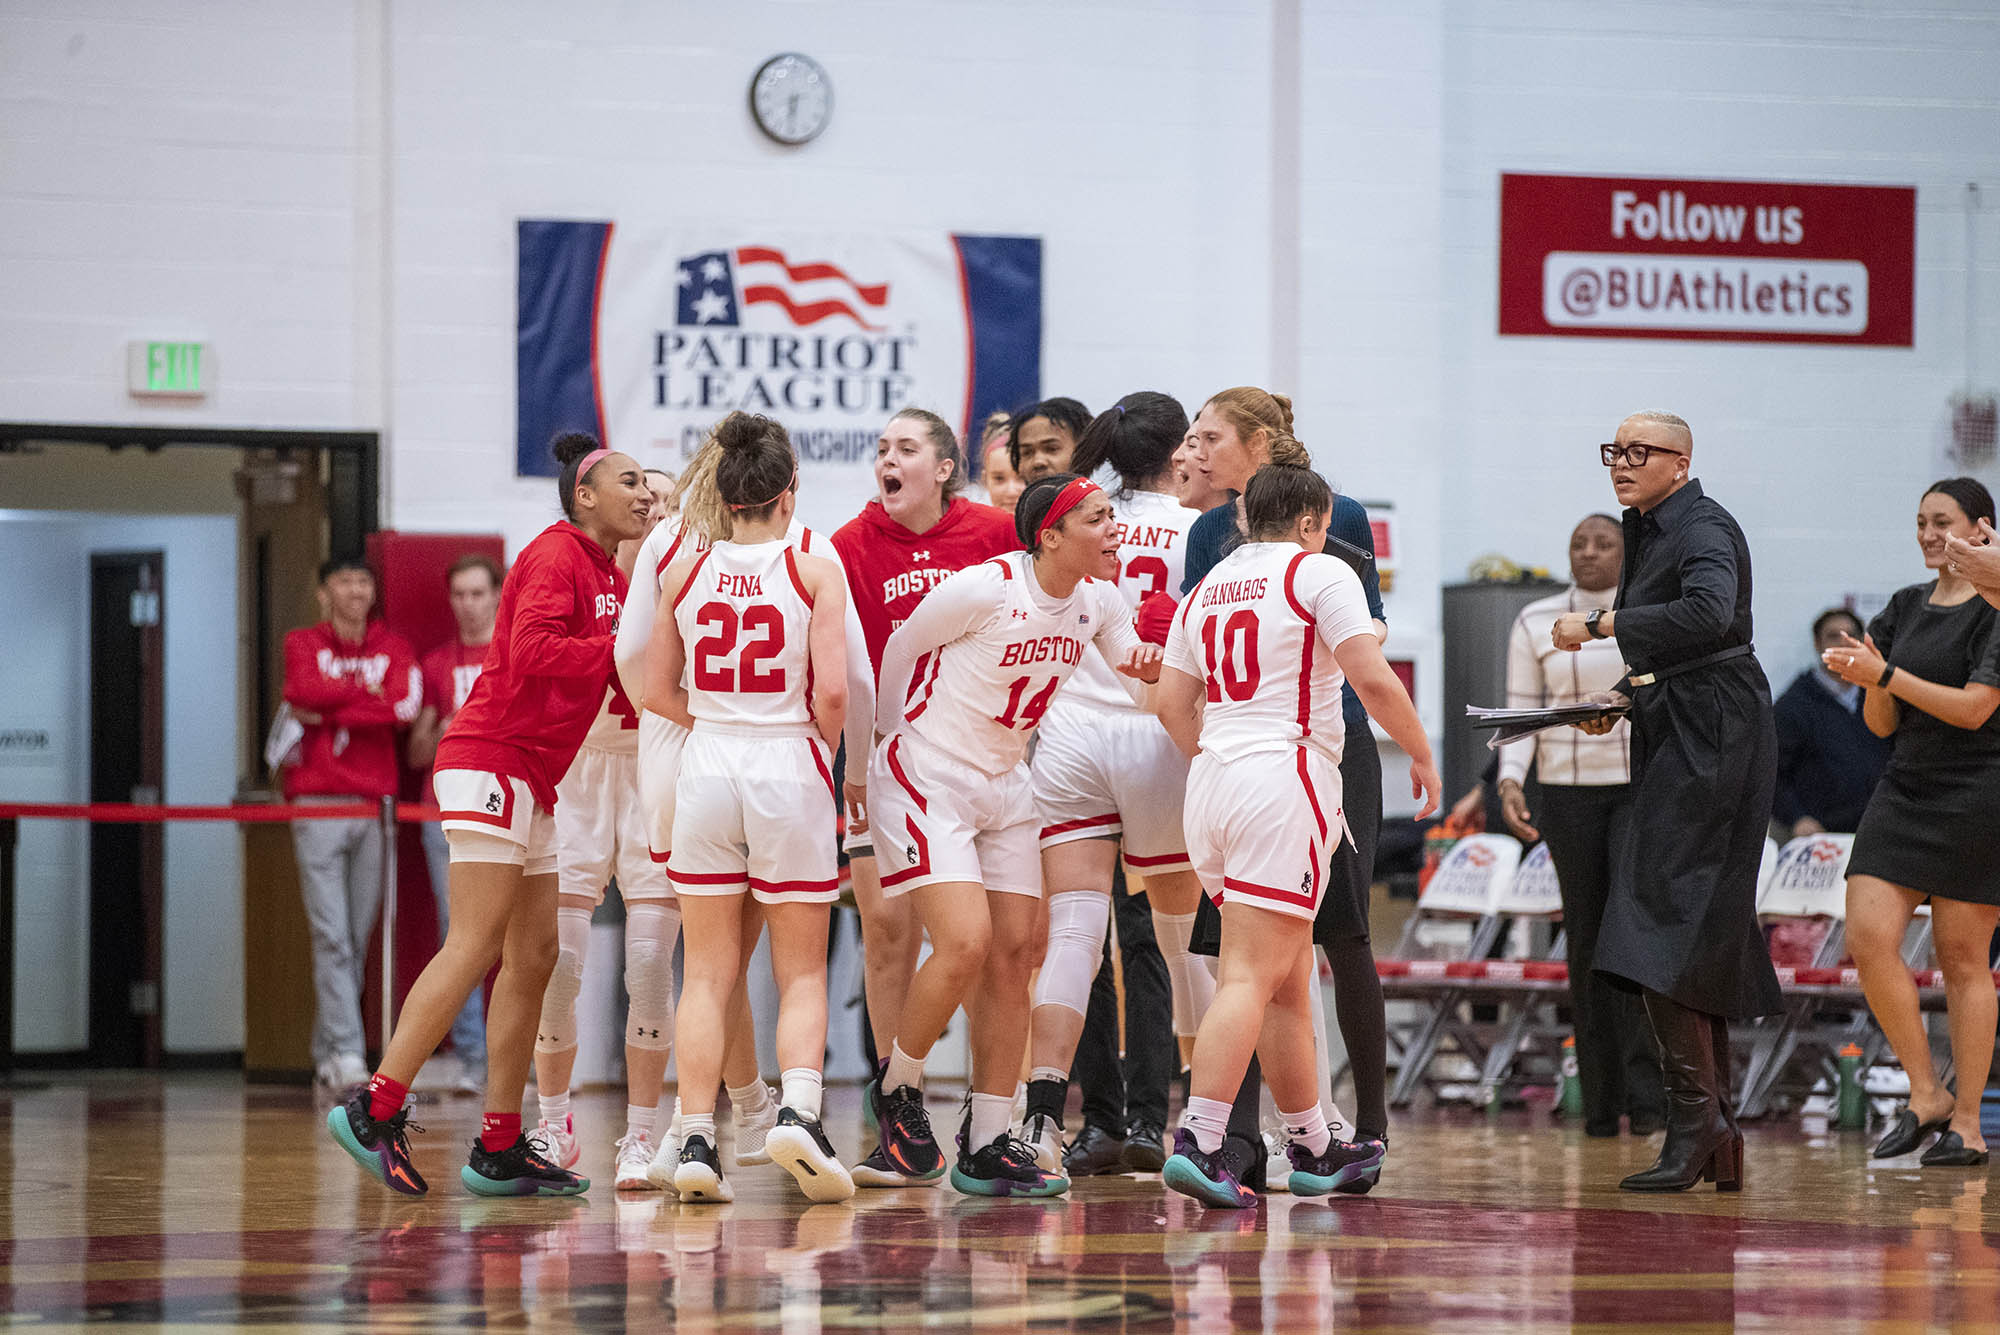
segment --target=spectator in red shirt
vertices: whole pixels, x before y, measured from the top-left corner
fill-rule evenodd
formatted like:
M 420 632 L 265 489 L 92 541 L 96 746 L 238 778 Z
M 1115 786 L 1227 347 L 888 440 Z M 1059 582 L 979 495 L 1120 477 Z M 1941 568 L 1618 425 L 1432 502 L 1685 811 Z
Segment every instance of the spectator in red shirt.
M 618 542 L 642 536 L 652 497 L 638 462 L 577 432 L 559 437 L 552 448 L 560 467 L 558 494 L 565 515 L 522 549 L 499 600 L 494 637 L 478 680 L 438 746 L 433 783 L 451 848 L 451 924 L 446 940 L 408 993 L 397 1029 L 375 1076 L 330 1110 L 327 1124 L 335 1142 L 393 1191 L 420 1196 L 429 1189 L 412 1162 L 407 1135 L 407 1086 L 450 1030 L 453 1018 L 496 961 L 500 967 L 489 1005 L 485 1113 L 461 1180 L 470 1191 L 490 1196 L 576 1195 L 588 1189 L 589 1181 L 549 1163 L 522 1134 L 521 1108 L 541 1004 L 558 953 L 556 852 L 553 814 L 556 782 L 571 765 L 602 703 L 613 672 L 613 642 L 628 580 L 612 559 Z
M 297 762 L 282 775 L 285 797 L 299 805 L 353 804 L 395 794 L 399 781 L 397 731 L 415 719 L 421 702 L 421 684 L 414 653 L 403 639 L 369 616 L 377 594 L 373 572 L 357 558 L 336 558 L 321 565 L 318 595 L 325 620 L 286 635 L 284 699 L 304 727 Z M 312 1051 L 317 1081 L 326 1086 L 349 1084 L 366 1077 L 360 996 L 364 955 L 381 904 L 381 839 L 379 822 L 370 818 L 294 820 L 291 825 L 301 888 L 312 941 L 316 1009 Z
M 478 679 L 493 633 L 503 575 L 501 564 L 483 553 L 468 553 L 455 560 L 447 572 L 450 604 L 457 626 L 457 634 L 422 657 L 423 705 L 409 736 L 408 751 L 409 767 L 429 774 L 440 739 Z M 477 1092 L 485 1058 L 483 991 L 476 989 L 451 1025 L 451 1044 L 460 1066 L 455 1086 L 463 1092 Z M 422 828 L 423 844 L 436 905 L 440 943 L 449 927 L 449 844 L 441 822 L 426 822 Z

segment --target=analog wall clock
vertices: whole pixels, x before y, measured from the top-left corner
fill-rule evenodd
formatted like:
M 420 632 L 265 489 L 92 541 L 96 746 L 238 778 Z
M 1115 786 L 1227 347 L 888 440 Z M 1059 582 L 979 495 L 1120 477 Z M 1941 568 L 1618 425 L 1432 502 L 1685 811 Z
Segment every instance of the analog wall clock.
M 782 53 L 764 62 L 754 74 L 749 91 L 750 110 L 760 130 L 777 143 L 789 146 L 801 145 L 820 135 L 831 118 L 832 87 L 826 72 L 815 60 L 797 53 Z

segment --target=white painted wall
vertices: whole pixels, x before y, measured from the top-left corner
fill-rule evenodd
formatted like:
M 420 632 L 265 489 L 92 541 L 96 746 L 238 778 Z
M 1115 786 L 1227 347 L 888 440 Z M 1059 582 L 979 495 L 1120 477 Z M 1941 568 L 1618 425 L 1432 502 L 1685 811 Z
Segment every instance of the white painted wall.
M 0 767 L 0 793 L 20 801 L 85 801 L 89 792 L 89 559 L 92 552 L 157 550 L 165 552 L 165 801 L 184 803 L 227 803 L 237 787 L 236 522 L 234 516 L 120 516 L 0 510 L 0 627 L 34 627 L 34 633 L 0 635 L 0 675 L 9 685 L 0 709 L 0 727 L 47 726 L 60 738 L 54 766 Z M 172 824 L 165 831 L 164 1042 L 168 1052 L 229 1052 L 243 1044 L 241 838 L 232 824 Z M 25 820 L 21 825 L 15 934 L 15 1043 L 21 1051 L 73 1051 L 88 1046 L 89 863 L 86 825 Z

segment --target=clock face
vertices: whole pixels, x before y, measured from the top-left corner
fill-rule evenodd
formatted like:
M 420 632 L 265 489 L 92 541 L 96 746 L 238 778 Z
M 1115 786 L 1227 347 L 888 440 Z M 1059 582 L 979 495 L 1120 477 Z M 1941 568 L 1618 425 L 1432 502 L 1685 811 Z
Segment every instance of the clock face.
M 750 106 L 758 127 L 773 140 L 786 145 L 804 144 L 822 132 L 831 117 L 832 87 L 826 72 L 809 57 L 789 52 L 767 60 L 754 75 L 750 89 Z

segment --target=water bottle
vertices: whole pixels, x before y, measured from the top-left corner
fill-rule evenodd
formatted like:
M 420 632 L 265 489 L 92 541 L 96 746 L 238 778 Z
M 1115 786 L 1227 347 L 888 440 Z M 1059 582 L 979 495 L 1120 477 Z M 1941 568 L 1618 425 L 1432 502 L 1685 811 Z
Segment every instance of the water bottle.
M 1582 1094 L 1575 1048 L 1575 1039 L 1573 1035 L 1563 1039 L 1557 1105 L 1561 1115 L 1567 1118 L 1582 1118 Z
M 1838 1088 L 1835 1127 L 1842 1130 L 1861 1130 L 1866 1126 L 1867 1103 L 1861 1075 L 1862 1050 L 1856 1045 L 1850 1042 L 1838 1053 Z

